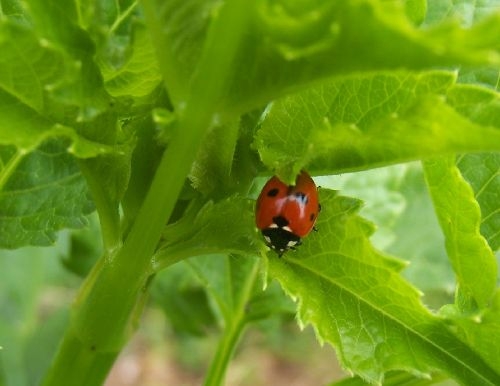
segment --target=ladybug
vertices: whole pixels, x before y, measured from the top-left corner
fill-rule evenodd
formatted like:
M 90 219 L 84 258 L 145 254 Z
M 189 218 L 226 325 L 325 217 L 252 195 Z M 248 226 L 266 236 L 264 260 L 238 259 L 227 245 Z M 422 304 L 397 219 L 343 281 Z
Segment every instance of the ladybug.
M 314 227 L 319 212 L 321 208 L 319 203 L 317 186 L 307 172 L 303 171 L 296 177 L 295 185 L 287 185 L 274 175 L 264 186 L 257 200 L 256 209 L 256 225 L 261 231 L 268 246 L 277 252 L 280 257 L 287 251 L 301 244 L 301 238 L 307 236 Z

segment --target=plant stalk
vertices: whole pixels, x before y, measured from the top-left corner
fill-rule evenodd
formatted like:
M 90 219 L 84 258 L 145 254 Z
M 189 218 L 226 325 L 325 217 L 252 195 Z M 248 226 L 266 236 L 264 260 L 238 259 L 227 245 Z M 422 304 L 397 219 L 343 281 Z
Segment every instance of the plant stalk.
M 244 321 L 240 320 L 235 323 L 227 327 L 219 343 L 213 360 L 210 366 L 209 371 L 205 379 L 204 386 L 219 386 L 223 385 L 228 366 L 238 342 L 244 331 L 246 324 Z
M 153 269 L 151 259 L 164 226 L 171 214 L 187 175 L 216 113 L 220 99 L 226 88 L 231 68 L 248 15 L 249 2 L 245 0 L 233 0 L 225 3 L 212 24 L 187 103 L 185 111 L 179 115 L 179 125 L 159 165 L 149 191 L 127 238 L 119 249 L 103 256 L 82 285 L 73 308 L 70 322 L 54 361 L 44 380 L 43 386 L 89 386 L 102 384 L 114 360 L 133 331 L 138 317 L 141 313 Z M 223 37 L 225 44 L 219 44 Z
M 213 360 L 210 366 L 209 371 L 205 379 L 204 386 L 218 386 L 223 385 L 228 366 L 240 338 L 244 332 L 247 325 L 246 311 L 248 303 L 251 298 L 254 286 L 258 276 L 259 266 L 259 262 L 256 261 L 250 274 L 247 276 L 245 286 L 235 310 L 234 314 L 225 316 L 227 325 L 223 332 L 222 338 L 219 343 Z

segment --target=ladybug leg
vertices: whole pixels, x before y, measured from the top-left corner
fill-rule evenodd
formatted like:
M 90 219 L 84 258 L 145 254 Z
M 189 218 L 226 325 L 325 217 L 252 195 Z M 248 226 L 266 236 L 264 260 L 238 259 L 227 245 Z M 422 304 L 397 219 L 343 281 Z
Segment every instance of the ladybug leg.
M 318 232 L 318 228 L 315 226 L 311 229 L 315 232 Z

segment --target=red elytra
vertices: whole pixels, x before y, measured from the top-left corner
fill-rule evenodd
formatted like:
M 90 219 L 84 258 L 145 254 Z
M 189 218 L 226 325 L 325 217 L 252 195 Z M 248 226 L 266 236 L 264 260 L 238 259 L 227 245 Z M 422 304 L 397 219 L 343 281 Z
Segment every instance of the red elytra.
M 293 248 L 301 243 L 301 238 L 306 237 L 314 227 L 320 208 L 317 187 L 308 172 L 302 171 L 297 177 L 294 185 L 287 185 L 274 175 L 264 186 L 257 200 L 256 211 L 256 225 L 261 231 L 268 246 L 275 250 L 280 256 L 288 250 Z

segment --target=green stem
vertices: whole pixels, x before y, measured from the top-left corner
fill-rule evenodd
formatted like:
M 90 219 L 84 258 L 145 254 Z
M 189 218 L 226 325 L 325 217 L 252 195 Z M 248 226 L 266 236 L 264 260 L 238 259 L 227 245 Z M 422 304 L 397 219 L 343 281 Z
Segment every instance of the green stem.
M 241 254 L 242 250 L 232 249 L 224 249 L 220 247 L 212 246 L 214 247 L 193 247 L 189 245 L 184 246 L 178 246 L 159 251 L 154 256 L 152 265 L 154 272 L 158 272 L 178 262 L 193 256 L 202 256 L 214 254 L 228 255 L 233 254 Z
M 171 214 L 186 177 L 217 111 L 218 104 L 227 86 L 226 82 L 230 77 L 232 64 L 249 15 L 248 8 L 251 2 L 244 0 L 227 1 L 213 21 L 206 43 L 184 112 L 179 115 L 179 125 L 159 165 L 149 191 L 127 238 L 119 249 L 108 252 L 94 268 L 80 290 L 73 309 L 70 323 L 55 359 L 44 381 L 45 386 L 68 385 L 77 386 L 101 384 L 117 355 L 133 331 L 137 315 L 141 312 L 150 279 L 153 272 L 152 257 L 164 226 Z M 152 2 L 146 1 L 154 9 Z M 225 44 L 219 44 L 223 38 Z
M 71 330 L 66 332 L 65 338 L 60 346 L 59 351 L 65 353 L 71 353 L 71 355 L 65 355 L 60 357 L 56 368 L 48 373 L 43 384 L 52 385 L 99 385 L 103 384 L 106 375 L 115 360 L 119 352 L 97 353 L 90 348 L 83 345 L 75 331 Z
M 101 181 L 96 177 L 90 166 L 90 162 L 94 162 L 97 160 L 79 160 L 79 166 L 81 171 L 86 180 L 88 186 L 92 194 L 94 202 L 98 212 L 101 229 L 103 244 L 105 253 L 110 254 L 119 247 L 121 243 L 120 218 L 118 209 L 114 202 L 110 199 L 106 193 Z
M 227 324 L 222 337 L 217 348 L 216 353 L 210 367 L 203 386 L 219 386 L 223 384 L 228 365 L 232 357 L 237 344 L 244 331 L 247 324 L 246 313 L 246 308 L 251 296 L 258 275 L 259 263 L 255 262 L 252 272 L 248 276 L 238 304 L 233 315 L 227 315 L 226 320 Z
M 246 323 L 240 320 L 225 329 L 223 336 L 219 342 L 215 356 L 212 362 L 204 383 L 204 386 L 220 386 L 224 384 L 224 380 L 227 368 L 240 337 L 242 336 Z
M 116 274 L 112 276 L 113 270 L 107 258 L 101 258 L 86 279 L 80 290 L 74 305 L 69 326 L 66 330 L 54 361 L 48 371 L 42 385 L 64 386 L 70 384 L 74 386 L 83 386 L 102 385 L 120 350 L 135 327 L 146 300 L 148 278 L 143 280 L 144 275 L 137 275 L 145 285 L 132 299 L 126 288 L 120 288 L 120 284 L 127 284 L 117 280 Z
M 164 225 L 171 214 L 186 177 L 209 128 L 214 120 L 220 99 L 227 87 L 227 82 L 230 78 L 232 64 L 245 28 L 249 12 L 246 10 L 249 6 L 245 0 L 233 0 L 225 3 L 208 34 L 206 46 L 198 68 L 198 75 L 194 78 L 186 109 L 180 113 L 178 127 L 173 136 L 170 144 L 159 166 L 149 192 L 125 243 L 124 250 L 131 244 L 135 253 L 139 247 L 149 261 L 153 253 L 161 234 Z M 173 195 L 175 200 L 165 200 L 165 195 Z M 224 37 L 224 44 L 219 43 Z M 150 1 L 145 1 L 146 6 Z

